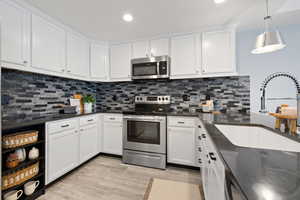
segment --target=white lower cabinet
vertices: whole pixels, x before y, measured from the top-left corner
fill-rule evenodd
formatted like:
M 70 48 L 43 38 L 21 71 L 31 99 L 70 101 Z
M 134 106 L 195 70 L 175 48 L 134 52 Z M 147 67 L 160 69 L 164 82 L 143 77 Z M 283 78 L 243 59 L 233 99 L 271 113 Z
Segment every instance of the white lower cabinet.
M 80 128 L 80 163 L 82 163 L 88 160 L 94 156 L 98 153 L 98 133 L 97 124 L 92 124 L 94 125 L 90 125 Z
M 168 121 L 167 146 L 167 159 L 168 163 L 180 164 L 190 166 L 198 166 L 196 162 L 196 126 L 196 122 L 195 118 L 189 117 L 168 117 Z
M 104 117 L 103 130 L 103 148 L 102 152 L 117 155 L 122 155 L 123 150 L 122 142 L 123 144 L 122 126 L 123 128 L 122 119 L 122 115 L 105 115 Z
M 169 127 L 168 130 L 168 162 L 171 163 L 193 166 L 195 165 L 195 128 L 175 127 Z
M 217 150 L 210 136 L 205 129 L 203 125 L 200 125 L 201 129 L 199 136 L 200 136 L 202 152 L 201 153 L 202 164 L 201 167 L 202 182 L 205 199 L 209 200 L 213 200 L 217 199 L 220 200 L 224 200 L 226 199 L 225 190 L 225 167 L 222 161 L 217 152 Z
M 99 153 L 100 151 L 99 139 L 101 136 L 101 130 L 99 129 L 101 126 L 98 115 L 89 115 L 89 116 L 73 118 L 71 119 L 50 122 L 46 124 L 46 185 L 53 181 L 70 171 Z
M 71 130 L 60 132 L 56 133 L 52 135 L 49 135 L 47 143 L 47 181 L 45 182 L 49 183 L 63 175 L 74 168 L 79 165 L 79 138 L 78 131 L 75 129 Z

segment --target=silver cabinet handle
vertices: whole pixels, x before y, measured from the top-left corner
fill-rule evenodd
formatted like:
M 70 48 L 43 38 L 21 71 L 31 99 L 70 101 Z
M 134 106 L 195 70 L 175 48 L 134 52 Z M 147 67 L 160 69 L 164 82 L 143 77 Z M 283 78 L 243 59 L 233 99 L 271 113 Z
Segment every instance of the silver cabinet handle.
M 115 120 L 115 118 L 108 118 L 111 120 Z
M 184 124 L 184 122 L 180 122 L 182 121 L 178 122 L 178 124 Z
M 91 122 L 94 121 L 92 120 L 94 119 L 90 119 L 86 121 Z
M 23 61 L 23 64 L 27 64 L 29 62 L 27 61 Z
M 63 69 L 60 71 L 64 72 L 66 70 Z
M 214 161 L 218 160 L 217 159 L 214 154 L 215 153 L 210 152 L 209 155 L 210 159 Z
M 67 70 L 68 73 L 72 72 L 70 71 L 72 70 Z
M 64 125 L 62 125 L 61 128 L 65 128 L 71 126 L 68 124 Z

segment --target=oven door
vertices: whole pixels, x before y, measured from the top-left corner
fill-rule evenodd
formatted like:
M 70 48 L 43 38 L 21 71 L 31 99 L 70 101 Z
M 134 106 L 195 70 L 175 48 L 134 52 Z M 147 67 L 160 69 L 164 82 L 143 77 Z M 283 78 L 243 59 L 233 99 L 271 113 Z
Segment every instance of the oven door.
M 123 148 L 129 150 L 134 150 L 138 151 L 158 153 L 165 154 L 166 152 L 166 117 L 160 116 L 136 116 L 132 115 L 130 116 L 124 116 L 123 124 Z

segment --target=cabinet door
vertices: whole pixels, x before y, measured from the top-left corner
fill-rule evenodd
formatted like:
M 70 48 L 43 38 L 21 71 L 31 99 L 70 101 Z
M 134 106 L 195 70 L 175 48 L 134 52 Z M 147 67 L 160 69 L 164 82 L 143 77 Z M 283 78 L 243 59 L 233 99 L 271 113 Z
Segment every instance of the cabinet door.
M 122 124 L 120 123 L 112 123 L 104 122 L 103 141 L 103 152 L 117 155 L 122 155 L 122 147 L 123 149 L 122 142 L 122 138 L 123 140 L 122 133 Z
M 47 157 L 47 170 L 48 178 L 47 182 L 49 183 L 63 175 L 74 168 L 79 165 L 79 137 L 78 132 L 74 130 L 69 130 L 71 131 L 66 131 L 52 135 L 49 135 L 48 141 L 47 146 L 48 144 Z
M 171 66 L 171 78 L 189 78 L 196 77 L 198 76 L 200 72 L 200 68 L 198 63 L 198 59 L 200 59 L 196 56 L 200 54 L 197 53 L 197 40 L 198 40 L 196 35 L 185 35 L 187 36 L 183 36 L 173 37 L 171 43 L 171 57 L 172 61 Z
M 67 71 L 68 73 L 76 76 L 87 77 L 89 74 L 89 45 L 88 41 L 81 37 L 73 34 L 68 34 L 67 39 Z
M 90 77 L 95 78 L 101 80 L 107 79 L 107 72 L 109 64 L 109 55 L 108 57 L 109 52 L 108 47 L 104 45 L 92 44 L 91 43 L 90 52 Z
M 36 15 L 32 15 L 32 66 L 38 68 L 45 70 L 57 72 L 64 72 L 66 65 L 66 34 L 64 30 L 53 24 L 47 21 Z
M 152 56 L 158 56 L 169 55 L 169 39 L 167 38 L 162 38 L 164 39 L 160 39 L 152 40 L 150 41 L 151 53 Z
M 203 33 L 202 46 L 203 60 L 203 64 L 202 69 L 204 74 L 219 73 L 232 73 L 236 71 L 235 68 L 235 35 L 233 31 L 221 31 L 217 32 L 209 32 Z
M 226 200 L 225 191 L 225 179 L 220 179 L 217 174 L 214 168 L 213 164 L 211 165 L 213 166 L 208 169 L 207 183 L 206 188 L 206 194 L 205 199 L 211 199 Z
M 104 117 L 101 113 L 99 116 L 98 114 L 98 153 L 101 153 L 103 150 L 103 140 L 102 142 L 103 138 L 103 125 Z
M 2 47 L 1 55 L 1 59 L 5 62 L 4 65 L 5 67 L 5 63 L 28 66 L 30 61 L 30 14 L 21 8 L 9 3 L 1 1 L 0 4 L 1 31 L 1 49 Z
M 195 166 L 195 128 L 169 127 L 168 130 L 168 161 L 169 163 L 173 163 L 192 166 Z
M 131 80 L 131 45 L 129 44 L 124 44 L 120 45 L 115 45 L 111 46 L 110 51 L 110 61 L 111 65 L 110 70 L 110 76 L 111 80 L 122 81 L 127 80 Z
M 147 41 L 139 41 L 141 42 L 136 42 L 132 44 L 132 58 L 143 58 L 151 56 L 149 54 L 149 42 Z
M 96 155 L 98 150 L 98 134 L 97 125 L 90 125 L 92 126 L 87 126 L 80 128 L 80 163 L 82 163 L 86 161 Z

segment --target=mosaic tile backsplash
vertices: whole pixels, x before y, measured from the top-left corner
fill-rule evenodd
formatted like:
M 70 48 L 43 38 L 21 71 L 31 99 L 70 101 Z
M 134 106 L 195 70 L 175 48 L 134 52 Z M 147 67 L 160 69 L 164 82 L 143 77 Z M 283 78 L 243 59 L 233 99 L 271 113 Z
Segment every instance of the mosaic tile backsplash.
M 230 111 L 249 112 L 250 108 L 250 76 L 207 78 L 203 79 L 173 80 L 152 80 L 132 82 L 106 83 L 95 83 L 55 77 L 12 70 L 2 69 L 2 117 L 11 117 L 22 114 L 27 115 L 41 115 L 57 113 L 61 110 L 61 104 L 68 104 L 68 99 L 75 93 L 94 95 L 97 99 L 96 108 L 103 110 L 126 110 L 134 108 L 133 101 L 135 95 L 171 95 L 172 107 L 173 111 L 188 111 L 191 109 L 199 109 L 199 103 L 203 102 L 208 95 L 214 100 L 216 110 Z
M 79 81 L 68 79 L 42 75 L 5 69 L 2 69 L 1 85 L 2 89 L 2 117 L 11 117 L 22 114 L 27 115 L 41 115 L 57 113 L 61 110 L 61 104 L 68 104 L 68 100 L 74 93 L 89 94 L 96 96 L 97 84 L 83 81 Z
M 175 80 L 157 80 L 132 82 L 110 83 L 101 83 L 97 89 L 97 106 L 103 109 L 115 109 L 119 110 L 124 109 L 133 109 L 133 104 L 134 96 L 139 95 L 171 95 L 171 107 L 173 111 L 190 111 L 190 108 L 199 109 L 199 104 L 205 101 L 208 96 L 214 100 L 216 110 L 229 111 L 249 112 L 250 108 L 250 80 L 249 76 L 241 76 L 239 77 L 225 77 L 213 78 L 197 79 Z

